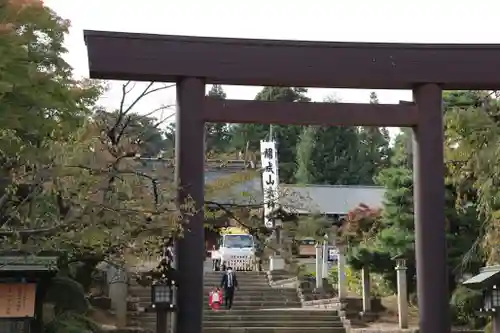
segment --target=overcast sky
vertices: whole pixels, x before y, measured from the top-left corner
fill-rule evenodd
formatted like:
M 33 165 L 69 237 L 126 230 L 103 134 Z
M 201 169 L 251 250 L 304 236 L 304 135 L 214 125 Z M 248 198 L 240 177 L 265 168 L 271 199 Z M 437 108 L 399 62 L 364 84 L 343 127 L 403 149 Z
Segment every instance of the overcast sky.
M 182 35 L 303 40 L 335 41 L 442 43 L 500 43 L 498 16 L 500 12 L 500 0 L 455 1 L 447 0 L 421 0 L 417 1 L 387 0 L 259 0 L 245 1 L 223 0 L 119 0 L 45 0 L 46 4 L 72 23 L 71 33 L 67 40 L 69 52 L 67 58 L 78 76 L 88 76 L 86 48 L 83 39 L 83 29 Z M 325 96 L 334 94 L 344 102 L 367 102 L 370 90 L 334 89 L 310 89 L 309 96 L 316 101 L 322 100 Z M 139 106 L 138 112 L 145 113 L 159 105 L 175 103 L 175 91 L 171 89 L 167 92 L 154 95 Z M 229 99 L 253 99 L 259 87 L 224 86 Z M 396 103 L 400 100 L 412 100 L 410 91 L 376 90 L 381 103 Z M 111 108 L 118 104 L 120 82 L 114 81 L 103 103 Z

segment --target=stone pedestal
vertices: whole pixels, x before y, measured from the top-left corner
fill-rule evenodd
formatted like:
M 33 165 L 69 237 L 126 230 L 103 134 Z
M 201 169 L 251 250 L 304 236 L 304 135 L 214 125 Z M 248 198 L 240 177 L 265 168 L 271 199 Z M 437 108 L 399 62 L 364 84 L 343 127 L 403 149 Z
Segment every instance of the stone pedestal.
M 371 293 L 370 288 L 371 290 L 370 281 L 370 276 L 369 269 L 365 267 L 365 268 L 362 269 L 362 286 L 363 308 L 363 313 L 367 313 L 371 312 Z
M 338 273 L 338 294 L 339 300 L 343 300 L 347 298 L 347 286 L 345 274 L 345 249 L 341 246 L 337 246 L 338 248 L 338 259 L 337 263 Z
M 279 255 L 269 256 L 269 269 L 272 273 L 272 271 L 283 270 L 285 269 L 285 263 L 284 259 L 280 256 Z
M 491 322 L 492 328 L 492 333 L 500 333 L 500 314 L 495 314 L 492 318 L 492 324 Z
M 398 308 L 399 326 L 402 330 L 408 328 L 408 305 L 407 284 L 406 271 L 407 269 L 404 260 L 398 260 L 396 265 L 397 277 L 398 304 Z
M 328 256 L 328 248 L 329 248 L 327 239 L 323 242 L 322 253 L 322 277 L 324 278 L 328 278 L 329 273 Z
M 128 285 L 128 275 L 125 269 L 118 267 L 113 266 L 109 266 L 107 272 L 109 287 L 109 296 L 111 300 L 111 307 L 115 310 L 116 316 L 116 321 L 117 327 L 121 328 L 126 326 L 127 322 L 127 307 Z
M 316 284 L 316 288 L 319 289 L 323 287 L 323 279 L 322 275 L 323 271 L 323 266 L 322 247 L 320 244 L 316 244 L 315 247 L 315 256 Z

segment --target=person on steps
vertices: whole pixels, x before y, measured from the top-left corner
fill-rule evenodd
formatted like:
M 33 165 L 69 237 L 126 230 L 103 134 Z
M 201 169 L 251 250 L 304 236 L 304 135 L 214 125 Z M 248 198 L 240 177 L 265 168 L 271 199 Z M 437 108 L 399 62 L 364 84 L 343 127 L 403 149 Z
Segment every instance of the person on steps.
M 216 287 L 210 292 L 209 297 L 209 306 L 212 310 L 217 311 L 220 307 L 220 305 L 222 301 L 222 293 L 220 289 L 221 288 Z
M 233 304 L 234 292 L 237 287 L 238 289 L 238 283 L 236 275 L 232 269 L 231 267 L 227 267 L 226 271 L 222 277 L 221 283 L 221 287 L 224 291 L 224 304 L 226 309 L 231 309 Z

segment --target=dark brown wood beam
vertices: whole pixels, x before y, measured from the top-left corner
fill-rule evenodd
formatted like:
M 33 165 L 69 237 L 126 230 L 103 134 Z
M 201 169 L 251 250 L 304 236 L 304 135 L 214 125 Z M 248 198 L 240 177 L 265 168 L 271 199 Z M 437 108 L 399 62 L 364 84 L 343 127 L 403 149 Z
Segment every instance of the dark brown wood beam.
M 496 44 L 413 44 L 391 43 L 340 43 L 193 37 L 93 31 L 84 31 L 85 39 L 88 49 L 90 77 L 101 79 L 175 82 L 178 77 L 203 77 L 206 83 L 281 86 L 396 89 L 411 89 L 418 84 L 439 83 L 443 89 L 500 89 L 500 45 Z
M 318 103 L 296 102 L 280 102 L 245 100 L 218 100 L 206 97 L 203 116 L 206 122 L 243 123 L 278 124 L 309 125 L 342 126 L 364 126 L 411 127 L 417 124 L 418 116 L 416 105 L 407 103 L 397 105 L 391 104 L 365 104 L 343 103 Z

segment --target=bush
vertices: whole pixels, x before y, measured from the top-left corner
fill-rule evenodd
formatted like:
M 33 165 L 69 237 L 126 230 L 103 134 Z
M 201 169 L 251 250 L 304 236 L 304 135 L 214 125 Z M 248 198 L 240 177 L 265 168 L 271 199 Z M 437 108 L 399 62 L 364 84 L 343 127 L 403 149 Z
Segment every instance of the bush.
M 361 277 L 359 271 L 354 270 L 350 267 L 346 265 L 345 268 L 345 274 L 346 284 L 348 292 L 358 295 L 362 295 Z M 338 283 L 338 269 L 336 265 L 330 269 L 328 279 L 330 283 L 336 286 Z
M 489 323 L 485 326 L 484 331 L 484 333 L 492 333 L 492 326 L 491 322 L 487 322 Z
M 382 275 L 370 273 L 371 283 L 371 295 L 375 297 L 384 297 L 392 294 L 390 286 L 388 282 L 384 279 Z M 345 266 L 345 270 L 346 282 L 348 291 L 356 295 L 362 295 L 362 289 L 361 272 L 353 269 L 349 266 Z M 330 269 L 328 279 L 331 284 L 337 285 L 338 281 L 338 270 L 336 265 Z
M 90 305 L 86 297 L 85 292 L 81 284 L 71 278 L 62 276 L 57 276 L 51 280 L 51 284 L 47 292 L 45 302 L 54 304 L 55 315 L 58 315 L 67 311 L 73 311 L 76 313 L 84 313 L 90 309 Z
M 478 317 L 475 313 L 482 305 L 483 300 L 482 293 L 478 291 L 467 288 L 461 285 L 456 288 L 452 295 L 450 302 L 452 318 L 455 325 L 465 325 L 471 328 L 478 328 L 484 326 L 486 322 L 484 318 Z
M 77 314 L 73 312 L 65 312 L 46 325 L 43 332 L 46 333 L 100 333 L 101 331 L 99 326 L 94 322 L 90 319 L 84 316 Z

